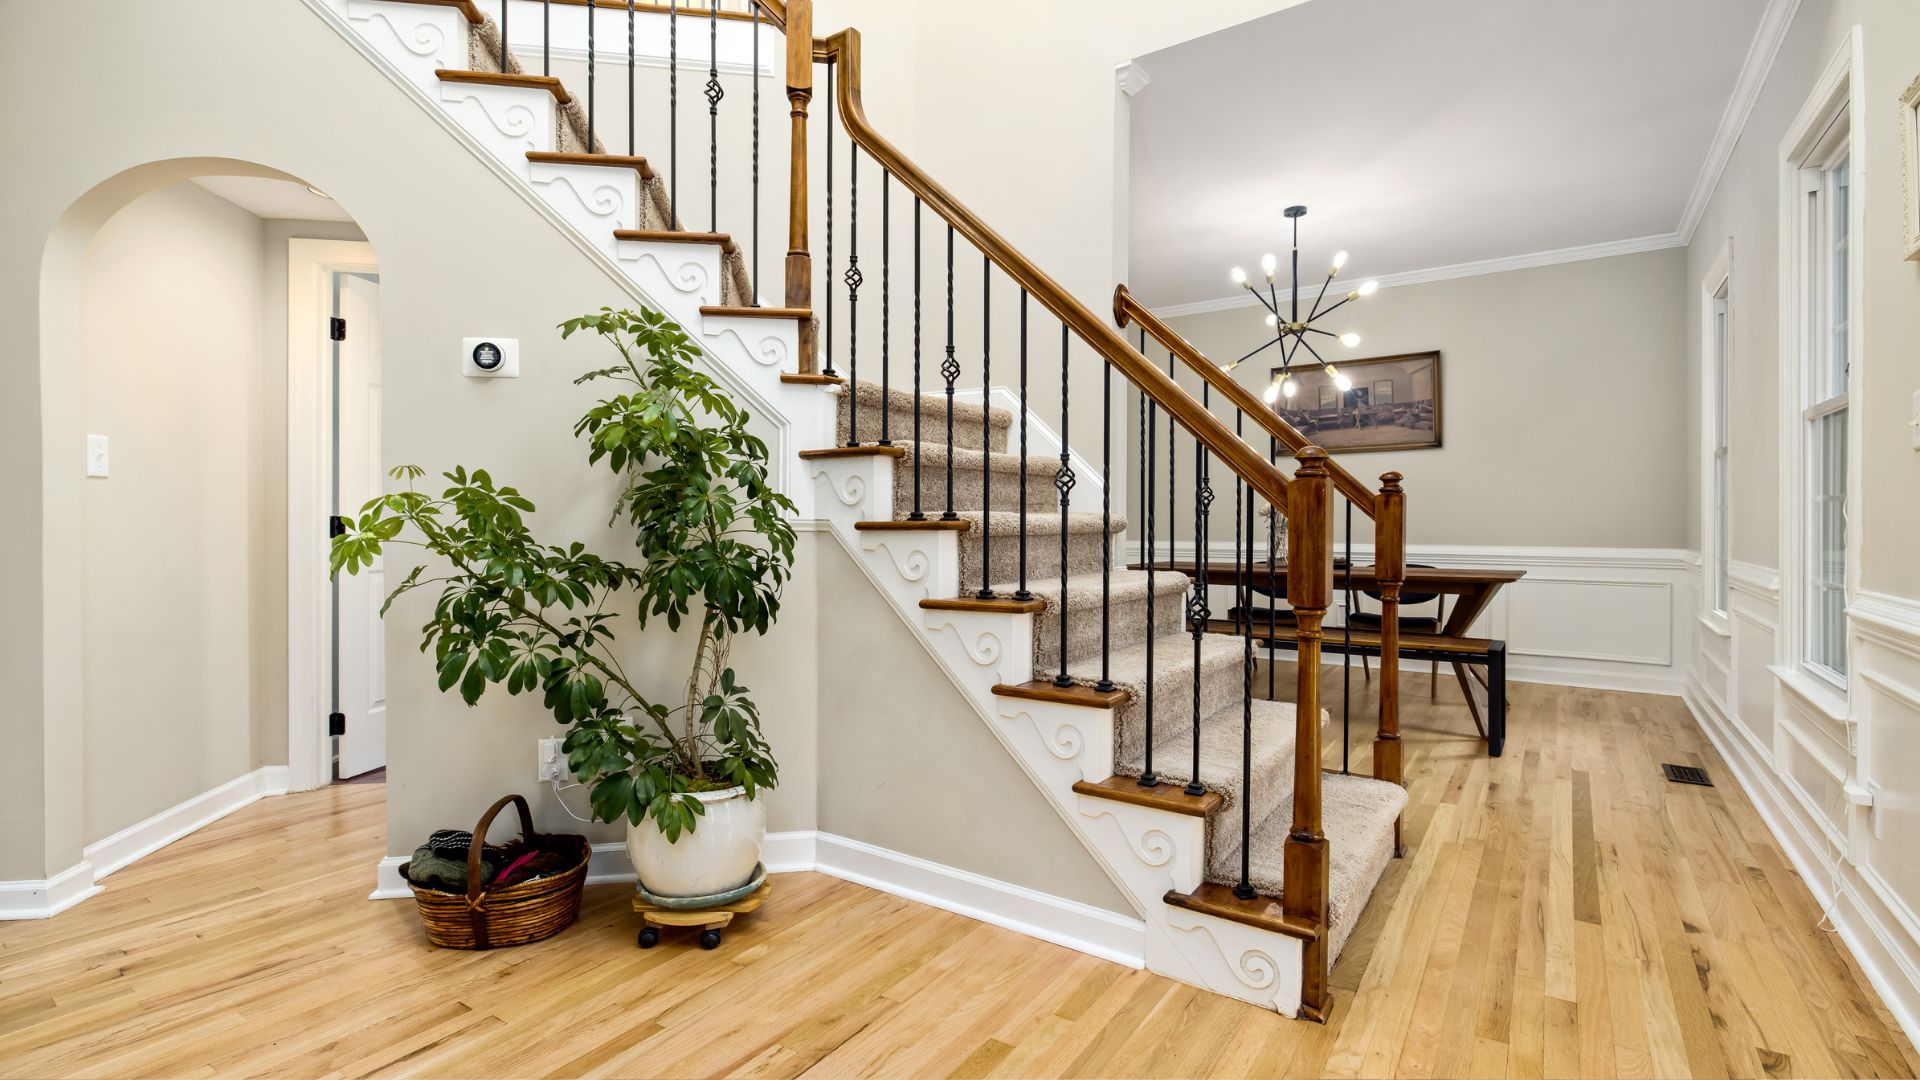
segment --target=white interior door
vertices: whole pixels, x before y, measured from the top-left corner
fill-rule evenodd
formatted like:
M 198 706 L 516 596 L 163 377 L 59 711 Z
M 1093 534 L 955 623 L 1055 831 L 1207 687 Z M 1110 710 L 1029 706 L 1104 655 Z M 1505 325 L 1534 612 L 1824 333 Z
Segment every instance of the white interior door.
M 346 321 L 345 337 L 337 343 L 335 449 L 336 514 L 357 518 L 362 505 L 384 491 L 381 450 L 382 369 L 378 315 L 378 282 L 358 273 L 337 275 L 337 314 Z M 344 731 L 337 743 L 337 776 L 345 779 L 385 766 L 386 716 L 383 625 L 378 612 L 386 594 L 383 561 L 378 562 L 358 575 L 340 575 L 336 583 L 335 710 L 344 716 Z

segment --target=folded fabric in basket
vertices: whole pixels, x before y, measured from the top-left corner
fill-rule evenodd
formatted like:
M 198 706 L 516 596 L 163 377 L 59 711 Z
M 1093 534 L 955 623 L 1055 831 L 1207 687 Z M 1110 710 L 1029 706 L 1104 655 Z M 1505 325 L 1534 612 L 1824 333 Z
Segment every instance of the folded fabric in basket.
M 424 846 L 431 849 L 436 856 L 464 862 L 468 856 L 473 834 L 464 830 L 443 829 L 432 834 Z M 497 845 L 483 844 L 483 859 L 499 862 L 504 859 L 504 849 Z
M 464 853 L 457 859 L 443 857 L 429 844 L 415 850 L 409 863 L 407 877 L 409 882 L 419 887 L 464 894 L 467 886 L 467 859 Z M 499 865 L 483 855 L 481 871 L 483 883 L 491 880 Z

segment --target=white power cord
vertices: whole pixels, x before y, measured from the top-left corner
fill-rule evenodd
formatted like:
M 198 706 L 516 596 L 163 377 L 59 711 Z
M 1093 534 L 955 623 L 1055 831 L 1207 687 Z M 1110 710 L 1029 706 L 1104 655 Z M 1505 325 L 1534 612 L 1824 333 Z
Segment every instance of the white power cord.
M 562 794 L 564 791 L 586 787 L 577 781 L 563 783 L 558 780 L 550 780 L 554 790 L 555 800 L 569 816 L 580 822 L 590 825 L 594 823 L 592 817 L 583 817 L 573 811 Z

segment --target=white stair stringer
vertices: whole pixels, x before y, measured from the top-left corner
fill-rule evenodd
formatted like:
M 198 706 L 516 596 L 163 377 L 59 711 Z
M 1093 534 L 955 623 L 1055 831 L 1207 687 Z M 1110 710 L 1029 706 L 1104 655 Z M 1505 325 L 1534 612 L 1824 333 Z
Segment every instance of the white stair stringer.
M 995 685 L 1028 683 L 1033 676 L 1034 614 L 921 608 L 921 599 L 960 596 L 959 534 L 945 529 L 858 531 L 856 522 L 893 519 L 893 457 L 878 455 L 825 457 L 807 462 L 815 493 L 813 504 L 862 569 L 1132 904 L 1142 918 L 1139 960 L 1148 970 L 1289 1015 L 1299 1012 L 1303 954 L 1300 940 L 1170 905 L 1163 900 L 1168 890 L 1191 892 L 1205 880 L 1206 819 L 1074 792 L 1074 783 L 1102 781 L 1113 775 L 1115 735 L 1113 710 L 995 695 Z

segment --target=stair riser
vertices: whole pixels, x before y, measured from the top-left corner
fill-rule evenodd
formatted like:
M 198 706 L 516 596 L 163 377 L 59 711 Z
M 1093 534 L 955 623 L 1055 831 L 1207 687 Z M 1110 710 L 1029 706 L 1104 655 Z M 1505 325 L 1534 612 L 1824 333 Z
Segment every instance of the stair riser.
M 1155 743 L 1164 743 L 1169 734 L 1193 723 L 1193 671 L 1190 664 L 1179 669 L 1155 671 L 1153 709 Z M 1202 669 L 1200 715 L 1213 718 L 1231 706 L 1237 708 L 1241 700 L 1240 658 L 1207 656 Z M 1146 701 L 1144 692 L 1131 700 L 1118 718 L 1116 728 L 1116 762 L 1138 761 L 1143 754 L 1146 741 Z
M 961 581 L 974 586 L 983 580 L 996 583 L 1018 581 L 1020 566 L 1020 541 L 1017 529 L 994 532 L 989 543 L 984 540 L 977 528 L 961 535 Z M 1028 582 L 1050 581 L 1057 586 L 1061 571 L 1061 555 L 1058 533 L 1029 534 L 1026 541 Z M 1069 575 L 1100 573 L 1103 534 L 1093 531 L 1082 533 L 1069 532 L 1067 568 Z M 991 559 L 984 579 L 982 575 L 983 547 Z M 1112 565 L 1119 566 L 1117 553 Z
M 945 459 L 930 459 L 925 464 L 920 475 L 920 491 L 923 513 L 935 517 L 947 508 L 946 465 Z M 976 463 L 970 467 L 960 466 L 955 468 L 953 507 L 958 511 L 982 509 L 987 490 L 980 467 Z M 1029 512 L 1055 509 L 1058 495 L 1053 487 L 1051 471 L 1037 471 L 1030 462 L 1026 485 Z M 988 508 L 996 510 L 1017 510 L 1021 502 L 1017 471 L 1001 469 L 994 472 L 990 483 L 992 503 Z M 898 459 L 894 469 L 894 508 L 896 517 L 904 517 L 913 508 L 913 456 Z
M 947 418 L 944 399 L 922 398 L 926 404 L 920 409 L 921 434 L 919 441 L 943 446 L 947 444 Z M 982 445 L 981 416 L 978 407 L 955 406 L 952 445 L 963 448 L 980 449 Z M 863 394 L 859 409 L 859 442 L 876 443 L 883 436 L 882 417 L 878 396 Z M 914 409 L 898 401 L 885 412 L 885 436 L 896 442 L 914 440 Z M 853 441 L 851 426 L 852 412 L 848 397 L 843 396 L 837 422 L 837 439 L 841 446 Z M 1009 446 L 1009 431 L 1007 425 L 994 425 L 990 430 L 992 452 L 1006 452 Z
M 1183 626 L 1183 586 L 1160 586 L 1155 592 L 1150 635 L 1146 596 L 1113 597 L 1109 622 L 1112 646 L 1118 648 L 1180 632 Z M 1068 667 L 1072 675 L 1097 676 L 1102 648 L 1102 610 L 1098 594 L 1079 593 L 1068 597 L 1066 624 Z M 1047 609 L 1035 616 L 1035 666 L 1050 672 L 1058 670 L 1061 638 L 1060 612 L 1049 591 Z

